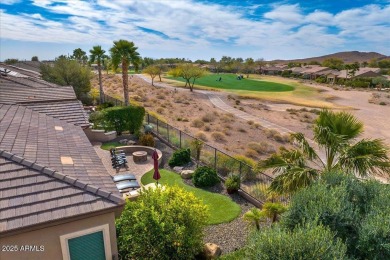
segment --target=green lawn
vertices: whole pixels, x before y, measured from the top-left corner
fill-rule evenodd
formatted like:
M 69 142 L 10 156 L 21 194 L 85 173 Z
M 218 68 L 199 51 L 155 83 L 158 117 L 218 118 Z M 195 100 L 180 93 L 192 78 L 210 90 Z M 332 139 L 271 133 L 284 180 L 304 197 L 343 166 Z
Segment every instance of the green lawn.
M 111 148 L 115 148 L 119 146 L 123 146 L 123 144 L 121 144 L 118 142 L 105 142 L 107 143 L 103 143 L 100 148 L 104 150 L 110 150 Z
M 241 211 L 239 205 L 234 202 L 228 197 L 223 195 L 210 192 L 198 188 L 192 187 L 184 183 L 180 175 L 163 169 L 160 170 L 161 178 L 158 182 L 164 185 L 176 185 L 186 190 L 187 191 L 192 192 L 208 206 L 210 211 L 210 217 L 208 223 L 211 225 L 229 222 L 237 218 Z M 151 183 L 156 181 L 153 178 L 153 170 L 144 175 L 141 180 L 142 184 L 147 185 L 145 184 Z
M 244 79 L 238 80 L 237 75 L 233 74 L 209 74 L 200 78 L 195 81 L 195 86 L 198 85 L 215 88 L 229 90 L 237 90 L 265 92 L 280 92 L 293 91 L 294 87 L 290 85 L 283 84 L 275 82 L 266 81 L 253 79 L 244 77 Z M 179 78 L 167 77 L 170 79 L 185 82 L 184 78 Z M 221 81 L 218 80 L 221 76 Z

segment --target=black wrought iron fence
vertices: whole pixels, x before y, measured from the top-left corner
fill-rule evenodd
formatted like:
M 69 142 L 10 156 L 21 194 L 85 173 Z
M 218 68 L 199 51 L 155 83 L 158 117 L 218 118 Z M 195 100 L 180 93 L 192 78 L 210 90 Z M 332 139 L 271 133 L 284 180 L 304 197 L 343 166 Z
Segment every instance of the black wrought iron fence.
M 198 163 L 214 168 L 220 177 L 224 179 L 231 173 L 238 174 L 242 177 L 243 183 L 242 181 L 241 189 L 248 195 L 260 202 L 261 204 L 265 201 L 270 200 L 270 195 L 267 189 L 273 179 L 273 178 L 262 172 L 257 171 L 254 167 L 208 144 L 203 142 L 202 148 L 200 154 Z M 153 127 L 152 132 L 175 148 L 190 148 L 192 153 L 193 158 L 196 158 L 196 150 L 194 147 L 195 142 L 201 140 L 170 125 L 147 113 L 145 119 L 146 123 Z M 272 201 L 279 201 L 286 204 L 289 198 L 277 196 L 279 197 L 277 199 L 271 198 Z

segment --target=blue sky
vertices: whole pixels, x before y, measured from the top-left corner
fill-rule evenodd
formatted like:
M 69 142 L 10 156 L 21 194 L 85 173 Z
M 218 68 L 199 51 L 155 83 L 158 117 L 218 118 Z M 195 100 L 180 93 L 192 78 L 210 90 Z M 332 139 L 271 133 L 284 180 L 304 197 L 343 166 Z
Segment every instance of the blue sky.
M 340 1 L 318 0 L 297 1 L 287 0 L 276 1 L 256 0 L 91 0 L 86 1 L 72 0 L 34 0 L 30 1 L 12 0 L 0 0 L 0 61 L 8 58 L 29 59 L 36 54 L 41 60 L 52 59 L 63 54 L 71 54 L 76 47 L 87 51 L 95 45 L 100 45 L 108 51 L 114 40 L 124 39 L 135 42 L 142 57 L 176 57 L 194 60 L 215 58 L 220 59 L 223 55 L 242 58 L 289 59 L 319 56 L 341 51 L 372 51 L 390 55 L 390 0 L 367 1 L 363 0 Z

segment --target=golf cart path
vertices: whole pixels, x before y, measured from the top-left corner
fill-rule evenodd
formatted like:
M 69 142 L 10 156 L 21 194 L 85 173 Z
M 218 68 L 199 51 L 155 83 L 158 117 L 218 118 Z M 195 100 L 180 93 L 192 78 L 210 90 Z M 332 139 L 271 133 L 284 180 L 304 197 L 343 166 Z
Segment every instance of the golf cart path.
M 247 121 L 252 121 L 255 123 L 259 124 L 263 127 L 269 129 L 273 129 L 277 131 L 281 134 L 289 134 L 294 132 L 289 129 L 261 118 L 252 115 L 235 108 L 225 103 L 220 97 L 220 96 L 224 94 L 219 94 L 218 92 L 214 92 L 205 90 L 196 90 L 197 93 L 201 93 L 207 96 L 211 103 L 216 107 L 227 112 L 232 114 L 237 117 L 238 117 Z M 159 82 L 154 81 L 154 85 L 160 87 L 167 88 L 176 91 L 182 91 L 185 89 L 180 88 L 176 88 L 165 83 Z M 151 78 L 141 74 L 136 74 L 136 76 L 151 84 Z

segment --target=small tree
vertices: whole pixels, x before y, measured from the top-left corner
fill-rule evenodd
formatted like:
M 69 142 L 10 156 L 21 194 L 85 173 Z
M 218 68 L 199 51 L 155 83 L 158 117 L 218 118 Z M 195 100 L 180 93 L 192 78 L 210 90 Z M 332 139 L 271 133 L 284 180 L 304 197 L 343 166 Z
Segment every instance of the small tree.
M 207 223 L 208 213 L 207 207 L 192 193 L 186 191 L 178 187 L 167 187 L 163 189 L 160 188 L 144 190 L 136 201 L 128 201 L 122 213 L 121 217 L 117 220 L 116 225 L 119 253 L 122 259 L 193 259 L 202 250 L 203 242 L 203 229 Z
M 160 74 L 160 68 L 158 66 L 152 65 L 150 65 L 144 69 L 143 72 L 147 74 L 151 77 L 152 82 L 152 86 L 154 86 L 154 78 Z
M 31 59 L 31 61 L 39 61 L 38 56 L 33 56 Z
M 169 74 L 174 77 L 181 77 L 186 80 L 185 81 L 185 87 L 189 87 L 191 92 L 192 91 L 193 91 L 195 80 L 203 76 L 205 72 L 204 70 L 196 66 L 186 63 L 188 64 L 182 64 L 175 68 L 169 71 Z
M 243 219 L 249 222 L 253 222 L 255 225 L 257 230 L 260 231 L 260 222 L 265 221 L 266 219 L 266 217 L 265 212 L 255 207 L 253 207 L 247 212 L 243 215 Z

